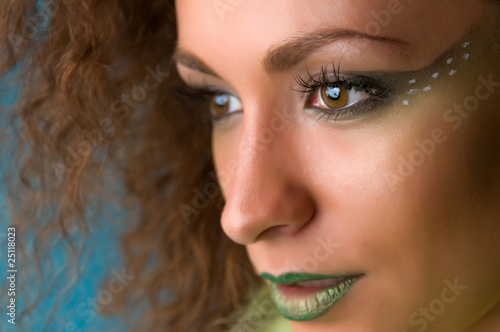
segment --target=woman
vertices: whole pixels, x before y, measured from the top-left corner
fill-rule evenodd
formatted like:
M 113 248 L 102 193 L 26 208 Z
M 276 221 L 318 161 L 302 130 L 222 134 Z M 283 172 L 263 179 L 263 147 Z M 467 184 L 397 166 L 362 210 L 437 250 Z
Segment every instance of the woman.
M 71 195 L 61 207 L 58 227 L 66 227 L 71 220 L 83 228 L 84 192 L 99 166 L 109 158 L 125 163 L 126 184 L 141 206 L 141 220 L 125 238 L 124 255 L 137 278 L 123 294 L 125 301 L 149 301 L 146 321 L 151 330 L 202 331 L 266 329 L 276 331 L 292 327 L 293 331 L 497 331 L 500 327 L 500 253 L 498 249 L 499 215 L 500 116 L 497 110 L 500 95 L 499 38 L 500 8 L 492 1 L 461 0 L 383 1 L 218 1 L 185 0 L 175 2 L 177 35 L 173 33 L 172 9 L 166 1 L 83 3 L 68 1 L 58 4 L 42 37 L 10 48 L 6 69 L 27 53 L 37 67 L 36 85 L 29 88 L 21 115 L 35 152 L 25 164 L 35 170 L 30 180 L 43 179 L 43 190 Z M 22 32 L 26 1 L 15 1 L 4 16 L 4 25 Z M 56 159 L 60 179 L 51 183 L 48 168 Z M 96 143 L 83 143 L 85 133 L 95 129 Z M 165 67 L 172 54 L 175 68 L 167 78 Z M 281 318 L 275 319 L 267 297 L 267 290 Z M 173 89 L 184 103 L 176 102 L 166 91 Z M 119 145 L 128 147 L 125 157 L 115 154 Z M 121 309 L 121 298 L 114 307 Z

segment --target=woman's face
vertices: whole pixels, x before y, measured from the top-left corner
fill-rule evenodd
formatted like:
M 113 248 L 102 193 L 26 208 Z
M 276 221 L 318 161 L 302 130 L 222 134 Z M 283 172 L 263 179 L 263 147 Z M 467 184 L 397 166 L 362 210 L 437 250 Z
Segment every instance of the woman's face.
M 189 85 L 208 91 L 214 122 L 212 144 L 216 167 L 226 203 L 222 215 L 222 227 L 233 241 L 245 245 L 256 272 L 270 281 L 278 311 L 291 320 L 294 331 L 433 331 L 492 330 L 500 324 L 500 250 L 499 246 L 500 134 L 500 71 L 497 66 L 500 48 L 494 35 L 498 18 L 493 4 L 470 0 L 362 0 L 304 1 L 177 0 L 179 43 L 176 58 L 180 74 Z M 320 278 L 325 282 L 306 282 Z

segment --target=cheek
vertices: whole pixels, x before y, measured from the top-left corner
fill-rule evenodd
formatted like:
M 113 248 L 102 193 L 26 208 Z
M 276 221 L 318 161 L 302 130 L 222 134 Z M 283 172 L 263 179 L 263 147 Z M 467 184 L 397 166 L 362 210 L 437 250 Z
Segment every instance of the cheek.
M 498 146 L 500 141 L 498 115 L 490 109 L 497 101 L 490 99 L 457 130 L 443 120 L 443 115 L 456 101 L 437 96 L 420 103 L 418 107 L 398 110 L 397 115 L 380 123 L 357 129 L 340 131 L 333 128 L 319 127 L 303 134 L 301 139 L 315 149 L 305 149 L 301 152 L 309 161 L 305 166 L 318 208 L 317 221 L 320 234 L 342 234 L 335 239 L 342 247 L 349 248 L 351 261 L 364 262 L 359 265 L 376 269 L 382 266 L 393 267 L 395 271 L 404 271 L 403 266 L 407 266 L 408 277 L 421 275 L 420 270 L 439 261 L 444 262 L 457 258 L 457 266 L 464 266 L 455 253 L 465 246 L 478 254 L 467 263 L 475 266 L 483 253 L 474 248 L 482 245 L 485 238 L 490 250 L 495 242 L 493 234 L 498 234 L 498 228 L 490 221 L 499 219 L 495 211 L 490 211 L 480 227 L 472 221 L 478 218 L 478 206 L 498 206 L 488 203 L 498 199 L 498 175 L 500 150 Z
M 389 172 L 393 180 L 388 193 L 378 195 L 377 205 L 377 194 L 382 192 L 376 184 L 364 197 L 371 211 L 364 211 L 362 216 L 369 216 L 352 234 L 354 240 L 356 233 L 366 234 L 367 238 L 362 249 L 365 256 L 399 274 L 405 274 L 407 278 L 420 284 L 427 279 L 429 284 L 436 280 L 459 276 L 471 285 L 479 285 L 478 280 L 482 279 L 484 285 L 496 284 L 487 278 L 498 278 L 500 269 L 498 243 L 500 231 L 498 201 L 500 184 L 499 180 L 500 158 L 500 122 L 496 111 L 499 100 L 497 94 L 482 103 L 479 108 L 462 121 L 459 127 L 443 120 L 443 114 L 455 104 L 461 104 L 468 93 L 449 99 L 442 97 L 425 101 L 404 122 L 412 124 L 395 135 L 399 143 L 395 145 L 386 144 L 386 163 L 379 162 L 385 172 Z M 370 179 L 365 176 L 365 184 L 370 185 Z M 435 266 L 440 266 L 439 271 L 435 271 Z M 352 211 L 356 211 L 351 203 Z

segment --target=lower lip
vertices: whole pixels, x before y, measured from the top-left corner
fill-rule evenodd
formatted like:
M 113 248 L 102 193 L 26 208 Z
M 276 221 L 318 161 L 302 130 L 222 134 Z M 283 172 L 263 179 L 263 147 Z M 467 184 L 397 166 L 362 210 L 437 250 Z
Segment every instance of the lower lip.
M 274 281 L 271 286 L 271 292 L 273 300 L 278 311 L 281 315 L 290 320 L 299 321 L 304 321 L 311 320 L 323 314 L 347 294 L 359 278 L 359 276 L 341 278 L 336 285 L 330 288 L 297 287 L 290 285 L 277 284 Z

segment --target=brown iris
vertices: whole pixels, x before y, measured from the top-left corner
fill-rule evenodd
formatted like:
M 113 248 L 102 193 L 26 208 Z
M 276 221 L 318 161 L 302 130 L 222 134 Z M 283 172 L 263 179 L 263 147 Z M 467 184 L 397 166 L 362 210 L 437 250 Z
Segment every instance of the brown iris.
M 339 109 L 348 106 L 348 95 L 349 93 L 347 89 L 341 86 L 325 86 L 321 88 L 321 97 L 326 106 L 333 109 Z
M 229 108 L 230 96 L 226 94 L 220 94 L 213 96 L 210 100 L 210 109 L 214 116 L 218 117 L 223 116 L 228 113 Z

